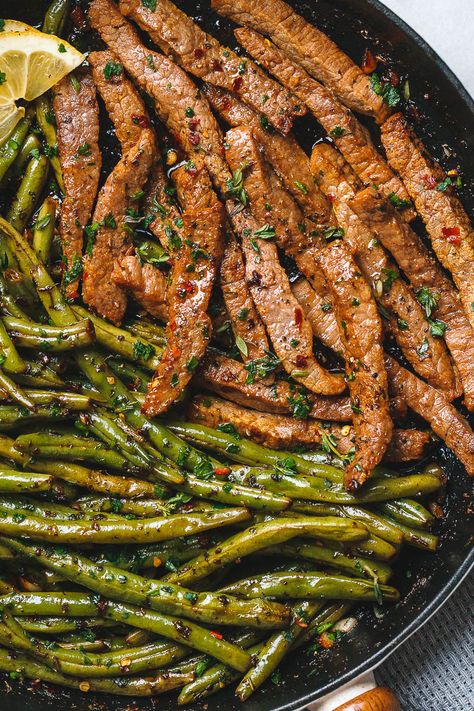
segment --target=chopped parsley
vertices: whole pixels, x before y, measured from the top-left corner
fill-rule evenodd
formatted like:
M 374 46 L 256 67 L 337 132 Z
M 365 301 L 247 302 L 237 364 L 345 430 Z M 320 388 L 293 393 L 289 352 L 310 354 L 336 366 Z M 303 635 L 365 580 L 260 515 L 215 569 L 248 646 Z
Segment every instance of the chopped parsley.
M 344 235 L 344 229 L 337 227 L 330 227 L 323 230 L 323 234 L 326 240 L 330 240 L 338 238 L 342 238 Z
M 383 293 L 385 294 L 389 293 L 393 284 L 399 277 L 399 273 L 397 270 L 389 268 L 382 268 L 381 273 L 385 276 L 382 280 L 382 285 Z
M 429 318 L 432 314 L 432 312 L 436 309 L 439 299 L 439 294 L 433 292 L 426 287 L 423 287 L 416 292 L 417 300 L 424 309 L 427 317 Z
M 397 325 L 399 330 L 404 331 L 409 329 L 409 326 L 407 321 L 402 319 L 397 319 Z
M 420 360 L 425 360 L 428 356 L 429 358 L 429 343 L 427 338 L 425 337 L 422 344 L 417 348 L 417 352 Z
M 117 226 L 115 219 L 112 213 L 110 211 L 105 217 L 102 224 L 106 227 L 108 228 L 115 229 Z
M 268 119 L 264 114 L 261 114 L 259 118 L 259 122 L 262 129 L 268 132 L 272 130 L 272 125 Z
M 311 405 L 309 401 L 308 397 L 303 391 L 288 397 L 288 403 L 292 411 L 292 414 L 295 419 L 299 419 L 306 420 L 311 410 Z
M 247 61 L 244 60 L 239 63 L 238 72 L 239 75 L 244 75 L 247 69 Z
M 60 43 L 58 46 L 58 52 L 61 53 L 66 53 L 67 51 L 65 46 L 64 43 Z
M 248 347 L 244 340 L 241 336 L 237 335 L 235 339 L 235 343 L 239 351 L 244 357 L 248 357 Z
M 108 61 L 105 66 L 103 71 L 106 81 L 110 81 L 113 76 L 117 77 L 122 74 L 123 68 L 121 64 L 117 62 Z
M 76 155 L 81 156 L 90 156 L 92 153 L 89 143 L 83 143 L 78 147 Z
M 429 320 L 430 326 L 430 332 L 432 336 L 437 337 L 443 337 L 447 329 L 447 325 L 444 321 L 436 319 L 437 320 Z
M 268 224 L 266 224 L 254 232 L 255 236 L 261 239 L 272 239 L 276 235 L 274 227 Z
M 404 209 L 409 207 L 413 205 L 412 204 L 411 200 L 406 200 L 401 198 L 397 195 L 395 193 L 391 193 L 389 196 L 389 200 L 394 207 L 398 209 Z
M 255 382 L 255 379 L 263 379 L 275 370 L 280 364 L 280 360 L 274 355 L 268 352 L 266 356 L 250 361 L 244 365 L 245 370 L 247 370 L 248 374 L 246 380 L 246 384 L 251 384 Z
M 383 83 L 377 73 L 373 73 L 371 76 L 371 83 L 373 91 L 378 95 L 382 96 L 383 100 L 389 107 L 393 108 L 399 105 L 401 98 L 399 91 L 389 83 Z
M 156 9 L 157 3 L 157 0 L 141 0 L 142 5 L 147 9 L 151 10 L 153 13 Z
M 220 423 L 217 427 L 216 429 L 221 432 L 231 435 L 237 439 L 241 439 L 241 437 L 234 425 L 229 422 L 225 422 L 227 423 Z
M 305 195 L 307 195 L 309 192 L 307 185 L 295 179 L 294 184 L 297 188 L 301 192 Z
M 0 85 L 3 85 L 7 80 L 7 78 L 6 73 L 0 71 Z
M 186 370 L 191 373 L 192 372 L 196 369 L 199 363 L 199 358 L 195 357 L 197 356 L 192 356 L 190 360 L 186 363 Z
M 43 230 L 50 224 L 51 220 L 51 215 L 45 215 L 44 217 L 36 221 L 34 226 L 36 231 L 37 230 L 41 231 Z
M 345 136 L 345 129 L 338 125 L 333 129 L 330 132 L 330 136 L 334 138 L 338 138 L 343 136 L 344 134 Z
M 296 476 L 298 473 L 295 460 L 291 457 L 285 457 L 277 460 L 273 468 L 273 473 L 277 475 L 277 477 L 282 476 Z
M 64 286 L 67 286 L 75 281 L 79 278 L 82 273 L 83 268 L 82 265 L 82 261 L 80 257 L 76 256 L 70 269 L 64 274 L 63 281 Z
M 244 321 L 247 319 L 249 312 L 249 308 L 244 307 L 239 310 L 237 314 L 237 319 L 240 321 Z
M 150 359 L 156 353 L 155 348 L 150 344 L 145 344 L 138 340 L 134 342 L 133 349 L 133 354 L 134 358 L 140 359 L 146 361 Z
M 226 188 L 228 195 L 236 198 L 243 206 L 247 206 L 248 202 L 248 197 L 244 187 L 243 172 L 247 166 L 244 162 L 237 170 L 232 173 L 232 178 L 227 181 Z

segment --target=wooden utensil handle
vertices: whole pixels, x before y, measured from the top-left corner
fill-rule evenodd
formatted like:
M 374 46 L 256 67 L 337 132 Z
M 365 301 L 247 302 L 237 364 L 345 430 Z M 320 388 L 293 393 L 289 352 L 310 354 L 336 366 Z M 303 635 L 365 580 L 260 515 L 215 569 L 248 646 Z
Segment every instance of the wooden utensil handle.
M 358 696 L 350 701 L 346 702 L 334 709 L 334 711 L 401 711 L 401 707 L 396 696 L 390 689 L 382 687 L 377 687 Z

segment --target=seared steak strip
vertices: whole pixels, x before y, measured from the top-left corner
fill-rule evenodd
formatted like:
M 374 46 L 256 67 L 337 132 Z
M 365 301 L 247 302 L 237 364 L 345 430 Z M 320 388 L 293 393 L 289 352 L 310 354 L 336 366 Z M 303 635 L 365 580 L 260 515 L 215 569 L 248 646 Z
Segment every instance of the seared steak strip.
M 166 57 L 150 50 L 141 43 L 138 33 L 119 11 L 113 0 L 92 0 L 89 9 L 89 16 L 92 25 L 117 57 L 138 86 L 152 97 L 159 117 L 177 139 L 187 155 L 192 156 L 197 165 L 204 161 L 215 184 L 225 194 L 229 173 L 224 158 L 221 132 L 207 102 L 200 94 L 196 86 L 183 70 Z
M 406 400 L 410 408 L 428 422 L 433 430 L 454 453 L 463 464 L 470 475 L 474 475 L 474 433 L 466 420 L 447 399 L 445 394 L 433 388 L 402 367 L 391 356 L 386 356 L 385 361 L 391 388 L 394 393 L 401 394 Z
M 300 419 L 305 419 L 306 416 L 318 419 L 342 422 L 349 422 L 353 418 L 349 398 L 317 396 L 306 392 L 300 387 L 281 380 L 274 380 L 269 377 L 263 378 L 253 375 L 255 367 L 266 366 L 269 358 L 248 362 L 245 366 L 239 362 L 218 354 L 208 353 L 203 360 L 194 380 L 196 384 L 236 403 L 259 411 L 283 414 L 292 412 Z
M 393 433 L 392 438 L 385 453 L 383 461 L 387 463 L 398 463 L 414 461 L 421 459 L 424 455 L 430 441 L 430 434 L 424 431 L 413 429 L 396 429 Z
M 460 376 L 463 386 L 465 403 L 469 410 L 474 410 L 474 333 L 463 309 L 458 293 L 435 259 L 431 255 L 419 237 L 400 217 L 396 210 L 373 188 L 368 188 L 356 194 L 350 204 L 352 209 L 376 235 L 385 248 L 391 252 L 421 298 L 429 290 L 434 301 L 431 317 L 437 322 L 441 321 L 446 327 L 444 337 Z
M 330 211 L 330 205 L 315 184 L 311 174 L 309 160 L 306 154 L 292 135 L 284 136 L 274 132 L 270 132 L 262 127 L 260 116 L 238 99 L 234 94 L 210 85 L 204 85 L 203 91 L 214 110 L 232 127 L 246 125 L 251 127 L 258 143 L 263 149 L 266 159 L 277 173 L 287 189 L 294 197 L 302 209 L 306 217 L 312 220 L 318 225 L 329 225 Z
M 355 457 L 347 467 L 344 482 L 347 489 L 353 491 L 363 484 L 381 460 L 391 438 L 393 428 L 388 406 L 388 386 L 383 357 L 381 320 L 369 286 L 363 278 L 348 249 L 342 240 L 336 240 L 319 253 L 319 261 L 334 294 L 334 301 L 346 363 L 346 377 L 349 384 L 355 434 Z
M 94 83 L 87 69 L 75 72 L 79 87 L 79 91 L 74 87 L 68 75 L 53 88 L 55 118 L 57 127 L 58 147 L 65 189 L 65 196 L 61 207 L 59 227 L 62 250 L 65 261 L 65 270 L 63 278 L 66 294 L 69 298 L 77 298 L 79 278 L 72 278 L 72 269 L 82 261 L 83 241 L 83 229 L 90 220 L 97 193 L 102 159 L 98 144 L 99 136 L 99 112 Z M 67 285 L 64 281 L 65 275 L 69 275 Z
M 268 240 L 268 235 L 264 235 L 264 224 L 260 224 L 254 217 L 241 212 L 234 216 L 234 222 L 239 220 L 243 249 L 246 260 L 246 274 L 254 302 L 266 327 L 276 353 L 286 371 L 309 389 L 320 394 L 337 394 L 343 391 L 345 386 L 341 378 L 326 371 L 316 360 L 313 354 L 312 330 L 291 290 L 287 276 L 280 264 L 276 246 Z M 246 128 L 230 130 L 226 135 L 226 156 L 229 164 L 234 172 L 247 162 L 249 143 L 252 139 L 251 129 Z M 255 195 L 254 190 L 261 190 L 262 173 L 255 164 L 250 164 L 245 172 L 245 188 L 250 195 Z
M 235 338 L 239 337 L 245 342 L 247 350 L 241 354 L 244 361 L 264 357 L 269 350 L 269 345 L 265 330 L 250 293 L 246 280 L 245 267 L 241 250 L 233 234 L 229 231 L 228 237 L 220 267 L 220 284 L 226 308 L 228 313 Z
M 230 18 L 238 24 L 248 26 L 271 37 L 277 46 L 288 54 L 292 60 L 304 67 L 309 73 L 331 89 L 343 103 L 357 112 L 375 117 L 380 122 L 388 115 L 388 108 L 384 103 L 382 98 L 373 91 L 369 77 L 326 35 L 295 12 L 293 8 L 283 0 L 211 0 L 211 6 L 219 13 Z
M 235 31 L 236 38 L 245 49 L 285 86 L 292 90 L 305 103 L 328 134 L 333 140 L 354 171 L 365 185 L 376 184 L 385 196 L 394 196 L 402 201 L 409 201 L 409 196 L 400 178 L 394 174 L 375 147 L 368 132 L 359 122 L 352 112 L 341 104 L 332 92 L 310 76 L 303 68 L 292 62 L 284 52 L 280 50 L 258 33 L 241 27 Z M 412 218 L 416 215 L 413 210 L 406 210 L 406 218 Z
M 146 217 L 152 219 L 150 223 L 149 228 L 164 248 L 169 250 L 170 244 L 170 239 L 172 240 L 175 235 L 181 236 L 180 232 L 182 228 L 182 216 L 174 195 L 170 195 L 170 185 L 167 179 L 161 157 L 157 157 L 152 167 L 149 180 L 145 190 L 144 207 L 144 213 Z
M 97 229 L 91 254 L 87 255 L 84 262 L 83 300 L 100 314 L 119 325 L 124 317 L 127 301 L 125 292 L 112 278 L 114 262 L 125 257 L 130 247 L 130 237 L 126 223 L 126 210 L 137 205 L 135 196 L 141 192 L 146 183 L 156 149 L 154 131 L 149 127 L 149 121 L 143 101 L 131 82 L 125 77 L 123 71 L 109 76 L 105 70 L 108 61 L 112 61 L 110 53 L 91 53 L 89 59 L 93 67 L 94 80 L 116 129 L 118 138 L 124 141 L 122 148 L 122 158 L 113 170 L 100 192 L 93 219 Z
M 333 209 L 337 222 L 344 231 L 344 240 L 349 247 L 366 279 L 371 286 L 377 300 L 391 324 L 391 331 L 403 352 L 416 371 L 433 385 L 446 391 L 449 397 L 456 395 L 456 379 L 450 359 L 443 340 L 432 335 L 429 324 L 419 303 L 412 289 L 400 276 L 396 265 L 389 257 L 374 235 L 350 208 L 350 200 L 355 196 L 355 191 L 346 178 L 345 170 L 347 165 L 341 155 L 333 148 L 326 144 L 320 144 L 314 148 L 311 160 L 312 170 L 324 193 L 333 197 Z
M 142 410 L 148 416 L 155 416 L 167 410 L 186 387 L 205 352 L 211 335 L 211 321 L 206 312 L 222 252 L 224 217 L 224 207 L 218 200 L 212 188 L 206 169 L 191 173 L 182 167 L 173 172 L 178 186 L 178 192 L 182 195 L 184 239 L 175 245 L 168 297 L 169 309 L 169 319 L 166 331 L 166 347 L 156 372 L 148 387 L 148 392 Z M 203 205 L 205 193 L 207 205 Z
M 155 317 L 166 322 L 168 318 L 168 309 L 166 301 L 167 278 L 159 269 L 148 263 L 142 264 L 138 257 L 134 255 L 128 255 L 120 260 L 116 261 L 111 276 L 114 282 L 123 289 L 128 289 L 136 301 L 149 313 Z
M 312 327 L 314 335 L 325 345 L 333 350 L 341 356 L 343 352 L 343 348 L 339 333 L 339 328 L 334 314 L 332 293 L 328 292 L 324 297 L 313 289 L 310 283 L 303 276 L 291 284 L 292 291 L 302 308 L 306 316 Z M 330 312 L 332 317 L 328 318 Z
M 121 12 L 135 21 L 167 55 L 171 57 L 187 71 L 202 80 L 235 92 L 246 103 L 266 117 L 269 122 L 286 135 L 291 129 L 294 116 L 302 115 L 306 112 L 286 90 L 270 78 L 252 61 L 244 60 L 201 29 L 190 17 L 180 10 L 169 0 L 160 0 L 153 10 L 147 7 L 139 0 L 121 0 L 119 4 Z
M 454 281 L 459 291 L 465 312 L 472 326 L 474 327 L 474 233 L 469 219 L 460 201 L 448 185 L 445 190 L 437 189 L 446 177 L 440 166 L 431 159 L 420 140 L 416 137 L 402 114 L 396 114 L 382 126 L 382 140 L 390 165 L 399 172 L 415 205 L 418 212 L 424 222 L 434 250 L 442 265 L 452 273 Z

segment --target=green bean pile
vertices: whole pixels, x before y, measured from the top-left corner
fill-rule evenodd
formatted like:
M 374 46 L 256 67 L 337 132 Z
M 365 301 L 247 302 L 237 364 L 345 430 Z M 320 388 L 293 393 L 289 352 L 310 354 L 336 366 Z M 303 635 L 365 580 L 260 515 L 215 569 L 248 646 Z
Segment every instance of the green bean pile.
M 421 501 L 443 487 L 443 471 L 434 464 L 404 477 L 382 466 L 359 494 L 350 494 L 343 487 L 343 463 L 321 450 L 300 454 L 271 450 L 239 436 L 228 423 L 217 430 L 179 420 L 149 421 L 140 410 L 149 380 L 161 356 L 165 342 L 163 328 L 142 315 L 129 319 L 126 328 L 117 328 L 78 305 L 69 305 L 56 283 L 52 257 L 56 207 L 50 194 L 38 205 L 52 174 L 62 188 L 61 169 L 54 151 L 39 150 L 57 145 L 49 98 L 43 96 L 30 108 L 0 152 L 0 181 L 17 185 L 17 191 L 0 226 L 0 393 L 0 671 L 88 692 L 147 697 L 179 688 L 178 705 L 195 702 L 237 681 L 237 695 L 243 702 L 273 674 L 288 653 L 311 641 L 315 655 L 340 637 L 337 624 L 357 601 L 388 605 L 400 599 L 398 591 L 390 585 L 391 564 L 404 544 L 435 552 L 438 538 L 429 531 L 433 517 Z M 48 32 L 60 32 L 68 2 L 55 0 L 44 23 Z M 36 210 L 31 242 L 22 234 Z M 153 243 L 142 243 L 142 253 L 154 248 Z

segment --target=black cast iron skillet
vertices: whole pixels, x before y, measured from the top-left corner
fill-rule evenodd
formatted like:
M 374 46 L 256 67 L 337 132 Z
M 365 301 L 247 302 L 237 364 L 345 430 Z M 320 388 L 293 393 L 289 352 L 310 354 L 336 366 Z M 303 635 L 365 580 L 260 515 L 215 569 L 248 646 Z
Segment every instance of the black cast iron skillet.
M 358 613 L 359 623 L 354 631 L 332 650 L 314 657 L 301 650 L 287 660 L 282 667 L 282 683 L 277 686 L 269 682 L 243 706 L 248 711 L 280 711 L 300 708 L 378 665 L 441 606 L 466 575 L 474 563 L 474 551 L 471 545 L 472 527 L 466 512 L 471 485 L 463 468 L 442 444 L 435 444 L 434 457 L 444 465 L 450 477 L 446 506 L 446 518 L 437 525 L 442 544 L 435 556 L 408 548 L 397 563 L 394 583 L 401 591 L 401 603 L 385 609 L 383 616 L 377 619 L 369 608 Z M 365 47 L 390 58 L 396 71 L 410 79 L 411 97 L 420 114 L 417 130 L 434 156 L 448 168 L 460 166 L 466 184 L 459 195 L 472 214 L 474 199 L 470 178 L 474 173 L 474 102 L 450 70 L 419 36 L 377 0 L 290 0 L 297 11 L 329 34 L 356 62 L 360 62 Z M 171 711 L 176 708 L 175 695 L 134 702 L 118 697 L 92 696 L 43 687 L 32 693 L 30 683 L 21 684 L 0 678 L 0 708 L 12 711 L 46 711 L 53 708 L 60 709 L 118 711 L 158 708 L 162 711 Z M 209 1 L 177 0 L 177 4 L 196 19 L 203 27 L 230 45 L 234 44 L 230 25 L 209 10 Z M 44 0 L 0 0 L 0 17 L 20 19 L 38 25 L 48 3 Z M 230 711 L 240 708 L 231 689 L 226 689 L 202 703 L 193 705 L 189 710 Z M 322 136 L 316 122 L 304 119 L 296 128 L 296 134 L 307 150 Z

